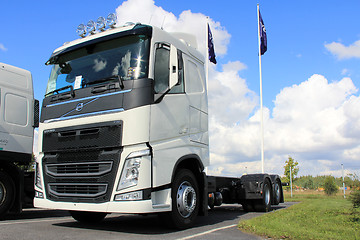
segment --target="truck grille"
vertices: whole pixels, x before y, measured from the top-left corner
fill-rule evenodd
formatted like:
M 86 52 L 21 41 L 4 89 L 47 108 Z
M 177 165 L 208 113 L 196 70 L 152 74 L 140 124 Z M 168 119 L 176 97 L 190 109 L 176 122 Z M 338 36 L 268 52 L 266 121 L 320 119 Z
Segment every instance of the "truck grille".
M 111 171 L 113 163 L 112 161 L 108 161 L 104 162 L 93 162 L 77 163 L 55 164 L 50 164 L 46 165 L 46 170 L 47 174 L 54 176 L 60 177 L 69 176 L 99 176 L 107 173 Z
M 107 122 L 47 130 L 43 136 L 43 148 L 44 156 L 42 160 L 42 166 L 44 170 L 44 180 L 46 188 L 46 198 L 53 201 L 69 202 L 100 203 L 110 201 L 111 195 L 114 188 L 116 175 L 119 167 L 122 150 L 121 142 L 122 130 L 122 121 Z
M 102 195 L 106 193 L 108 184 L 84 184 L 66 183 L 52 184 L 54 183 L 47 185 L 49 186 L 49 190 L 53 195 L 63 197 L 97 197 Z

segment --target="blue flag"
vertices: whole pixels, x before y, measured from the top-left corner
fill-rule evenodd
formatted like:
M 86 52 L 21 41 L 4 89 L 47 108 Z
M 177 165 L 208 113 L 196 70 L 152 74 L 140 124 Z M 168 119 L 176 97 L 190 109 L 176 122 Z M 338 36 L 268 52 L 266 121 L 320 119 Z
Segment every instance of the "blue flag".
M 261 55 L 263 55 L 267 50 L 267 38 L 265 26 L 259 10 L 259 24 L 260 34 L 259 32 L 260 38 L 260 45 Z
M 212 34 L 208 23 L 208 50 L 210 63 L 211 62 L 215 64 L 217 63 L 216 59 L 214 47 Z

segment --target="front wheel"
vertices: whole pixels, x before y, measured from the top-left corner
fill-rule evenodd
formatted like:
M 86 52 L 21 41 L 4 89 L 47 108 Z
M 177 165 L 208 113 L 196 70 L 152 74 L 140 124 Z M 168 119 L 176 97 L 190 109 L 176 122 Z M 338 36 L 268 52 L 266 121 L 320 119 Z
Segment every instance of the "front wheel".
M 172 185 L 172 211 L 165 213 L 159 215 L 165 223 L 171 227 L 174 227 L 178 229 L 185 229 L 191 227 L 194 223 L 199 211 L 199 202 L 200 204 L 198 185 L 196 179 L 194 175 L 190 170 L 186 169 L 182 169 L 177 172 Z
M 14 202 L 15 194 L 15 186 L 13 181 L 9 174 L 3 171 L 0 171 L 0 217 L 7 213 L 12 206 Z
M 77 211 L 70 211 L 71 216 L 76 220 L 79 222 L 84 223 L 88 223 L 86 224 L 93 223 L 97 223 L 101 221 L 106 217 L 107 213 L 99 212 L 95 212 Z

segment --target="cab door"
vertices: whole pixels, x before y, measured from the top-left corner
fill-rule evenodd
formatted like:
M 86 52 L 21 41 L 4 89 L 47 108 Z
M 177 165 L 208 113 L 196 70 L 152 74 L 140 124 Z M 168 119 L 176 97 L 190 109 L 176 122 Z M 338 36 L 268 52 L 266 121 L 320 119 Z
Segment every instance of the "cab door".
M 164 43 L 159 43 L 156 47 L 154 69 L 154 76 L 155 104 L 151 105 L 150 144 L 153 149 L 153 188 L 161 185 L 168 184 L 171 179 L 172 169 L 176 162 L 187 150 L 189 143 L 189 101 L 188 97 L 185 93 L 184 80 L 184 71 L 183 66 L 182 53 L 172 46 Z M 170 75 L 176 73 L 176 78 L 175 85 L 171 87 Z M 172 62 L 176 60 L 176 63 Z

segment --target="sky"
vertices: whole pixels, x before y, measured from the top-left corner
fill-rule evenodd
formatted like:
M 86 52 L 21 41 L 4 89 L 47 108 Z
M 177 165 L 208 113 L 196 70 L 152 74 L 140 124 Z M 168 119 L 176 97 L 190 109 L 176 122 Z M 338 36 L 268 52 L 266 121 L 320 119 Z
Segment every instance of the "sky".
M 78 38 L 75 30 L 78 25 L 116 11 L 119 25 L 129 21 L 162 26 L 168 32 L 181 31 L 196 35 L 199 51 L 205 54 L 206 48 L 205 30 L 207 16 L 213 35 L 217 64 L 210 64 L 209 75 L 209 90 L 210 165 L 209 173 L 220 175 L 239 176 L 245 173 L 261 172 L 259 68 L 257 26 L 257 2 L 267 31 L 268 50 L 262 57 L 264 123 L 265 171 L 283 175 L 285 162 L 291 155 L 299 164 L 299 175 L 326 175 L 341 176 L 341 164 L 344 164 L 345 174 L 354 173 L 360 176 L 360 30 L 358 26 L 360 1 L 356 0 L 342 1 L 309 0 L 297 1 L 274 0 L 244 1 L 233 0 L 219 1 L 212 0 L 182 1 L 157 0 L 97 1 L 13 1 L 3 0 L 1 6 L 0 61 L 32 71 L 35 98 L 42 100 L 50 70 L 45 64 L 54 49 L 67 42 Z

